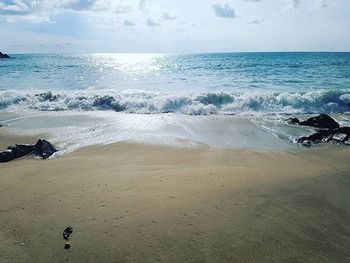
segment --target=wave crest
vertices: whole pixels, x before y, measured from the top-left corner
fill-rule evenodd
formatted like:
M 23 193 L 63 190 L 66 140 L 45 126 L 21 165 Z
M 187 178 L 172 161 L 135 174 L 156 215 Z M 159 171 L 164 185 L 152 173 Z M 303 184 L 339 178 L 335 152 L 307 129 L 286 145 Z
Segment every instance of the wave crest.
M 67 111 L 71 110 L 90 111 L 98 110 L 103 111 L 108 110 L 121 112 L 147 114 L 154 113 L 178 113 L 194 115 L 223 114 L 254 113 L 254 112 L 269 113 L 317 113 L 321 112 L 328 113 L 344 113 L 350 111 L 350 90 L 312 91 L 308 92 L 258 93 L 254 92 L 248 93 L 215 93 L 185 94 L 179 95 L 162 93 L 140 92 L 124 92 L 87 90 L 85 91 L 64 91 L 57 93 L 50 91 L 46 92 L 29 94 L 16 91 L 0 91 L 0 109 L 17 109 L 18 107 L 26 109 L 32 109 L 42 111 Z

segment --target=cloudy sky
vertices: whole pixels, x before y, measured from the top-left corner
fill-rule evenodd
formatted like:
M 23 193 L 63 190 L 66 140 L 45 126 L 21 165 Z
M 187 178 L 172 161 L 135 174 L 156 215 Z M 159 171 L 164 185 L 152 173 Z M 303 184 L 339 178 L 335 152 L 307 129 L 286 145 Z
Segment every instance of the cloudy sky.
M 345 0 L 0 0 L 0 50 L 10 53 L 43 52 L 178 52 L 243 51 L 350 51 L 350 0 Z

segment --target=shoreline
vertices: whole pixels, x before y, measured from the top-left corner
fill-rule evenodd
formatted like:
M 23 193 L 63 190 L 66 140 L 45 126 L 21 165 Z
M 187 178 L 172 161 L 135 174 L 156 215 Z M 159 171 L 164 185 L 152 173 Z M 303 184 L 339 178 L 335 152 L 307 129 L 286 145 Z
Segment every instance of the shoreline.
M 289 143 L 295 147 L 287 149 L 261 149 L 239 148 L 222 148 L 197 142 L 192 142 L 189 140 L 179 140 L 179 144 L 168 144 L 148 142 L 141 142 L 129 140 L 122 140 L 124 141 L 109 142 L 92 144 L 79 147 L 67 152 L 66 149 L 58 148 L 58 155 L 54 155 L 48 159 L 51 160 L 71 155 L 78 151 L 83 151 L 83 152 L 115 145 L 125 145 L 145 147 L 167 148 L 175 150 L 190 150 L 194 151 L 201 150 L 216 151 L 230 153 L 243 153 L 248 152 L 256 154 L 284 154 L 282 153 L 291 154 L 305 154 L 309 153 L 311 154 L 328 150 L 333 151 L 342 151 L 348 148 L 348 145 L 325 144 L 326 143 L 316 144 L 311 147 L 307 147 L 293 143 Z M 51 136 L 49 133 L 27 134 L 22 135 L 18 134 L 11 134 L 11 131 L 4 127 L 0 132 L 0 151 L 7 149 L 8 146 L 19 144 L 35 144 L 40 139 L 44 139 L 50 141 Z M 14 161 L 30 159 L 35 159 L 30 156 L 26 156 L 14 160 Z
M 204 146 L 221 149 L 268 151 L 304 151 L 301 146 L 304 142 L 295 143 L 299 139 L 309 140 L 307 136 L 315 134 L 318 129 L 305 125 L 296 125 L 287 122 L 293 116 L 269 116 L 213 115 L 197 116 L 174 113 L 156 114 L 141 114 L 107 111 L 73 112 L 48 112 L 44 114 L 33 114 L 21 117 L 12 116 L 13 121 L 0 129 L 0 134 L 8 134 L 12 137 L 17 135 L 21 138 L 23 134 L 30 137 L 39 134 L 61 150 L 57 155 L 63 155 L 84 147 L 94 145 L 102 145 L 120 142 L 127 142 L 141 144 L 151 144 L 171 146 L 176 148 L 189 147 L 194 148 Z M 341 126 L 349 126 L 349 114 L 334 114 L 328 117 Z M 300 121 L 316 116 L 311 114 L 299 116 Z M 325 145 L 318 145 L 312 148 L 329 148 Z M 1 117 L 6 119 L 6 114 Z M 6 147 L 10 145 L 0 145 Z
M 178 148 L 140 144 L 118 143 L 86 147 L 52 160 L 22 159 L 0 165 L 0 190 L 2 194 L 0 208 L 0 262 L 46 262 L 50 260 L 76 262 L 204 262 L 270 262 L 274 261 L 345 262 L 349 259 L 350 239 L 349 224 L 350 209 L 349 152 L 348 147 L 295 152 L 257 152 L 249 150 L 223 150 L 206 147 L 196 148 Z M 64 250 L 63 229 L 71 224 L 75 228 L 70 242 L 72 246 L 70 250 Z

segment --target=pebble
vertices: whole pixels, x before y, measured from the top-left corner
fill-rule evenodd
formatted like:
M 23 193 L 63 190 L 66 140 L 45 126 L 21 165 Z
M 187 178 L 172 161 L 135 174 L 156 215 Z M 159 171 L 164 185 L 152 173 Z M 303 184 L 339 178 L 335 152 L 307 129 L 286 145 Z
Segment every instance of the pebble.
M 65 249 L 70 249 L 71 248 L 71 244 L 68 242 L 66 242 L 64 248 Z

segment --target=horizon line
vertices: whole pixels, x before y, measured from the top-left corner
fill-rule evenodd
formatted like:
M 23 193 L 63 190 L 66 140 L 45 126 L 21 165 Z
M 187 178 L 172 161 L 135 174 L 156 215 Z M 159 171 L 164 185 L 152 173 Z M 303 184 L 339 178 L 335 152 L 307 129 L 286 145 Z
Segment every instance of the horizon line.
M 190 52 L 141 52 L 137 51 L 133 52 L 116 52 L 108 51 L 100 52 L 96 51 L 86 52 L 15 52 L 11 53 L 3 52 L 0 50 L 3 54 L 16 55 L 23 55 L 28 54 L 26 55 L 34 54 L 32 55 L 39 54 L 162 54 L 166 55 L 189 54 L 211 54 L 244 53 L 350 53 L 350 50 L 338 51 L 327 51 L 323 50 L 317 51 L 310 51 L 306 50 L 302 51 L 202 51 L 194 52 L 196 51 Z

